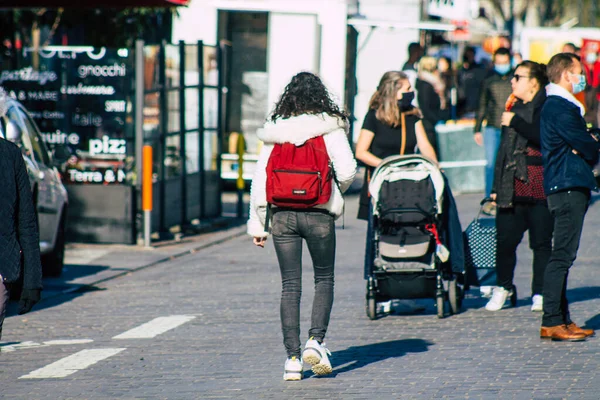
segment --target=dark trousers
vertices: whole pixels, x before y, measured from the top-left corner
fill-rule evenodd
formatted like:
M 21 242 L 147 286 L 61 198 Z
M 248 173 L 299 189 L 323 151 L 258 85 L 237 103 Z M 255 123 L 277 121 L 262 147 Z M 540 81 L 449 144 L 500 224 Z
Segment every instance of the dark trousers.
M 328 214 L 319 212 L 295 211 L 278 211 L 273 216 L 272 231 L 273 241 L 280 267 L 282 282 L 282 291 L 280 312 L 284 344 L 289 357 L 301 355 L 300 330 L 300 304 L 302 288 L 302 241 L 305 240 L 313 262 L 315 291 L 312 309 L 311 326 L 308 336 L 320 341 L 324 339 L 329 323 L 334 294 L 334 267 L 336 243 L 334 217 Z
M 2 328 L 6 313 L 6 308 L 8 304 L 9 298 L 9 293 L 8 286 L 4 284 L 1 280 L 1 275 L 0 278 L 0 340 L 2 336 Z
M 545 269 L 549 261 L 552 249 L 552 241 L 554 220 L 546 204 L 516 204 L 512 209 L 499 208 L 496 218 L 497 238 L 496 264 L 497 276 L 497 285 L 509 290 L 513 287 L 514 272 L 517 260 L 516 253 L 525 231 L 529 230 L 529 243 L 533 253 L 533 277 L 531 287 L 532 296 L 537 294 L 541 295 L 543 291 Z
M 554 243 L 550 259 L 545 273 L 543 294 L 544 298 L 542 326 L 549 327 L 572 323 L 571 322 L 566 295 L 567 281 L 569 270 L 576 258 L 581 236 L 585 216 L 589 203 L 590 196 L 588 191 L 569 190 L 548 196 L 548 206 L 554 218 Z

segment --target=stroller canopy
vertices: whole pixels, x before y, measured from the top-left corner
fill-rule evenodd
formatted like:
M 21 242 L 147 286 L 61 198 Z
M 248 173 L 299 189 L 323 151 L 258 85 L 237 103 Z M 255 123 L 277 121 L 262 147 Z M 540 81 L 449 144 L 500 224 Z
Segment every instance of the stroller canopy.
M 369 190 L 373 204 L 373 212 L 376 216 L 378 212 L 376 205 L 378 205 L 381 187 L 384 182 L 394 182 L 400 180 L 404 180 L 421 181 L 427 178 L 431 179 L 434 185 L 436 206 L 438 215 L 442 213 L 442 207 L 443 195 L 445 186 L 444 179 L 440 171 L 431 161 L 424 157 L 417 155 L 399 155 L 385 158 L 375 170 L 371 178 L 369 185 Z

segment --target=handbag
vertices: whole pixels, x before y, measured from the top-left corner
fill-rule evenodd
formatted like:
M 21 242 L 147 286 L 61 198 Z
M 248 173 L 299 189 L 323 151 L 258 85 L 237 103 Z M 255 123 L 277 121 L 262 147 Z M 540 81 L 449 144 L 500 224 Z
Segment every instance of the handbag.
M 465 253 L 465 266 L 467 270 L 467 279 L 469 283 L 475 286 L 496 286 L 496 229 L 495 218 L 491 218 L 481 217 L 483 207 L 486 203 L 494 201 L 490 198 L 484 198 L 480 204 L 480 209 L 475 219 L 469 224 L 464 233 Z

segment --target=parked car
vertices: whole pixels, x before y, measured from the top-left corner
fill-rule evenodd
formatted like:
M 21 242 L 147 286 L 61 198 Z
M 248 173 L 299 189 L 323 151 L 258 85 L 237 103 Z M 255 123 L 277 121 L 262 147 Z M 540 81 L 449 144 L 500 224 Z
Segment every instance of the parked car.
M 5 104 L 0 104 L 0 136 L 18 145 L 22 151 L 29 175 L 38 219 L 43 272 L 45 276 L 60 276 L 63 270 L 65 249 L 65 233 L 68 204 L 68 196 L 57 169 L 53 164 L 52 157 L 41 137 L 38 127 L 26 110 L 19 102 L 7 96 L 0 96 Z

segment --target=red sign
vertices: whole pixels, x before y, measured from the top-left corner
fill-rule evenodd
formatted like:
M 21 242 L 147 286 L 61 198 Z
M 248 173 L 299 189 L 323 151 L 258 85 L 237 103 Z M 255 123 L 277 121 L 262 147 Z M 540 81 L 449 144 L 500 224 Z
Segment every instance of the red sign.
M 452 41 L 467 41 L 471 39 L 471 34 L 468 28 L 469 23 L 465 20 L 458 21 L 452 21 L 452 23 L 455 27 L 455 31 L 449 32 L 449 39 Z

